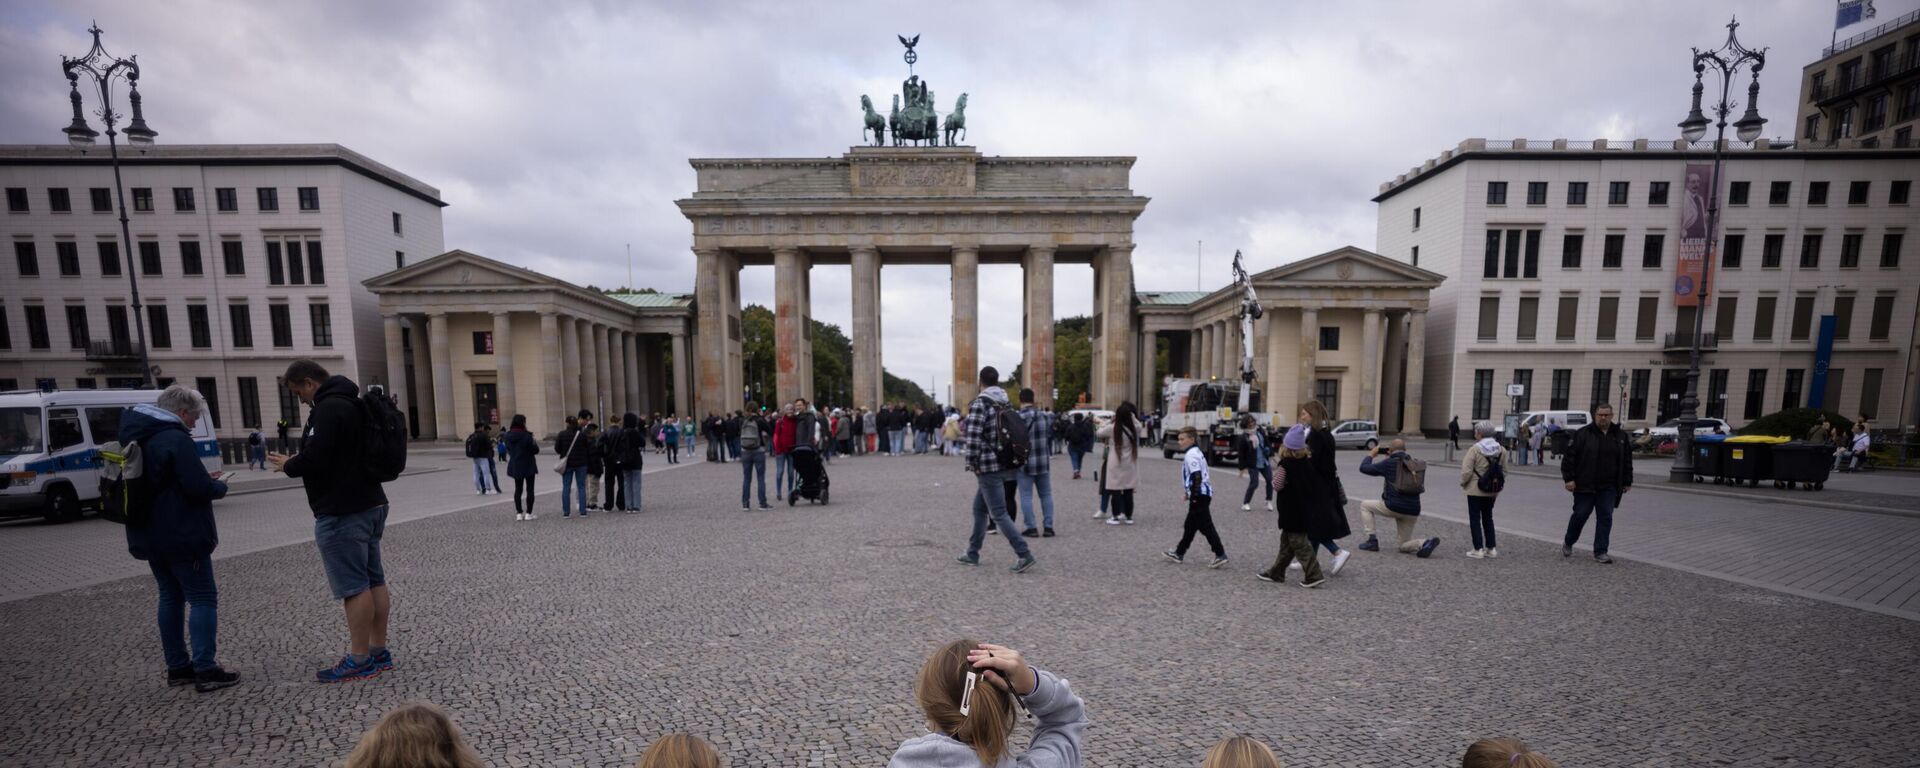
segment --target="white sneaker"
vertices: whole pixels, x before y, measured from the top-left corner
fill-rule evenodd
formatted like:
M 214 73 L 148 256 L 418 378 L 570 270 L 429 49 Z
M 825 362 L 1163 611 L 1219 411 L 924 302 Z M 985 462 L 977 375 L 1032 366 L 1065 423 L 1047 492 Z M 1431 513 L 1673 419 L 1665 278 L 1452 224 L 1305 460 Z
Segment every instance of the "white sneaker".
M 1105 524 L 1110 525 L 1120 525 L 1124 524 L 1122 520 L 1118 518 L 1110 518 L 1105 521 Z
M 1488 548 L 1485 553 L 1486 558 L 1498 558 L 1498 553 L 1496 548 Z
M 1298 571 L 1303 570 L 1303 568 L 1297 559 L 1288 563 L 1288 571 Z
M 1338 575 L 1348 560 L 1351 554 L 1351 550 L 1343 549 L 1333 556 L 1330 567 L 1327 572 L 1329 576 Z
M 1134 524 L 1134 520 L 1131 517 L 1124 520 L 1122 524 L 1129 525 Z
M 1250 511 L 1251 509 L 1250 505 L 1244 503 L 1241 507 L 1242 511 Z
M 1466 552 L 1466 557 L 1474 559 L 1483 559 L 1486 557 L 1484 549 L 1474 549 L 1467 553 Z
M 1096 511 L 1092 516 L 1092 518 L 1098 520 L 1107 517 L 1107 513 L 1103 511 Z
M 479 496 L 483 496 L 487 493 L 483 490 L 475 492 L 477 493 L 475 494 Z
M 1268 499 L 1265 503 L 1265 510 L 1270 512 L 1274 511 L 1273 501 Z

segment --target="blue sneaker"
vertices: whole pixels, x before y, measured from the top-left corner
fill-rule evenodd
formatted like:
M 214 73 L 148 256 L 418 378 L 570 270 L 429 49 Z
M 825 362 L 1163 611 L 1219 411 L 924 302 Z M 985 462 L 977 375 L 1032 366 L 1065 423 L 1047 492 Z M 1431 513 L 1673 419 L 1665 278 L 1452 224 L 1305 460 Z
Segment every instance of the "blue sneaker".
M 371 657 L 366 661 L 359 664 L 354 663 L 350 654 L 345 656 L 332 668 L 320 670 L 316 674 L 316 681 L 322 683 L 335 683 L 375 677 L 379 675 L 381 670 Z
M 382 648 L 371 654 L 371 661 L 378 670 L 383 671 L 390 671 L 394 669 L 393 657 L 389 648 Z

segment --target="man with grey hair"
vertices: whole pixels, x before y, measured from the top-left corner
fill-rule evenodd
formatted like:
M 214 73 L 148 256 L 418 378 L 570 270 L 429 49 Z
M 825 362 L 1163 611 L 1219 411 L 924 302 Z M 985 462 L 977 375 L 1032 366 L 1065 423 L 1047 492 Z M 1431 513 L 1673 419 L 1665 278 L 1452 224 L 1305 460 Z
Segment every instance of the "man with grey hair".
M 1573 506 L 1562 548 L 1563 557 L 1571 557 L 1574 544 L 1579 540 L 1589 516 L 1598 512 L 1593 549 L 1595 561 L 1604 564 L 1613 563 L 1608 553 L 1613 512 L 1620 498 L 1629 490 L 1633 481 L 1631 436 L 1612 421 L 1614 410 L 1610 404 L 1600 404 L 1593 409 L 1594 421 L 1574 433 L 1570 446 L 1561 461 L 1561 472 L 1566 489 L 1573 494 Z
M 1504 466 L 1509 458 L 1505 449 L 1496 438 L 1496 427 L 1492 422 L 1483 420 L 1473 423 L 1475 442 L 1461 461 L 1460 485 L 1466 498 L 1473 549 L 1466 556 L 1477 559 L 1498 557 L 1496 533 L 1491 515 L 1498 495 L 1504 489 L 1505 477 Z
M 1357 548 L 1364 551 L 1379 551 L 1379 544 L 1376 537 L 1375 518 L 1381 516 L 1392 518 L 1396 524 L 1397 548 L 1401 553 L 1410 553 L 1422 558 L 1430 557 L 1440 540 L 1436 537 L 1421 541 L 1414 538 L 1414 531 L 1421 512 L 1420 496 L 1416 493 L 1406 493 L 1399 490 L 1396 481 L 1400 466 L 1411 459 L 1403 439 L 1395 439 L 1390 442 L 1388 454 L 1382 460 L 1380 446 L 1376 445 L 1362 462 L 1359 469 L 1361 473 L 1384 478 L 1382 499 L 1361 500 L 1361 517 L 1368 539 Z
M 210 555 L 219 543 L 211 502 L 227 495 L 227 484 L 207 474 L 191 433 L 206 405 L 203 397 L 192 389 L 176 383 L 160 393 L 155 405 L 139 404 L 123 412 L 117 438 L 123 446 L 139 446 L 144 491 L 139 493 L 147 511 L 144 525 L 131 520 L 125 528 L 130 555 L 148 562 L 158 587 L 157 618 L 169 686 L 193 684 L 198 692 L 208 692 L 236 684 L 240 676 L 216 664 L 217 593 Z M 192 646 L 182 637 L 183 624 Z

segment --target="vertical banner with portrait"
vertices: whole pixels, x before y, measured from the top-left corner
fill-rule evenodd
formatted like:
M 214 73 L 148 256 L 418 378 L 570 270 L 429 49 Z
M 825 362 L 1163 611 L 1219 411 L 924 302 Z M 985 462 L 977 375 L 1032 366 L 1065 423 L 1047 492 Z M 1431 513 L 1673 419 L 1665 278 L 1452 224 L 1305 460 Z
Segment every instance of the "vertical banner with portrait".
M 1715 181 L 1711 164 L 1688 164 L 1685 168 L 1685 178 L 1680 204 L 1680 232 L 1674 282 L 1675 306 L 1703 306 L 1710 287 L 1710 269 L 1708 248 L 1709 232 L 1709 196 L 1715 192 Z

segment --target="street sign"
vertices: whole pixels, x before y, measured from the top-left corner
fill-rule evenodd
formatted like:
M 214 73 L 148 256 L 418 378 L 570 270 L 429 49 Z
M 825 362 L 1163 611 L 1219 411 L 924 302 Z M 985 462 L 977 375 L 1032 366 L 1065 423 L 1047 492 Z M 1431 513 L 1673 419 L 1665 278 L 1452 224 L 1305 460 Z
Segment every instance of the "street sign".
M 1525 396 L 1526 385 L 1518 383 L 1512 383 L 1507 386 L 1507 395 L 1511 397 L 1520 397 Z

